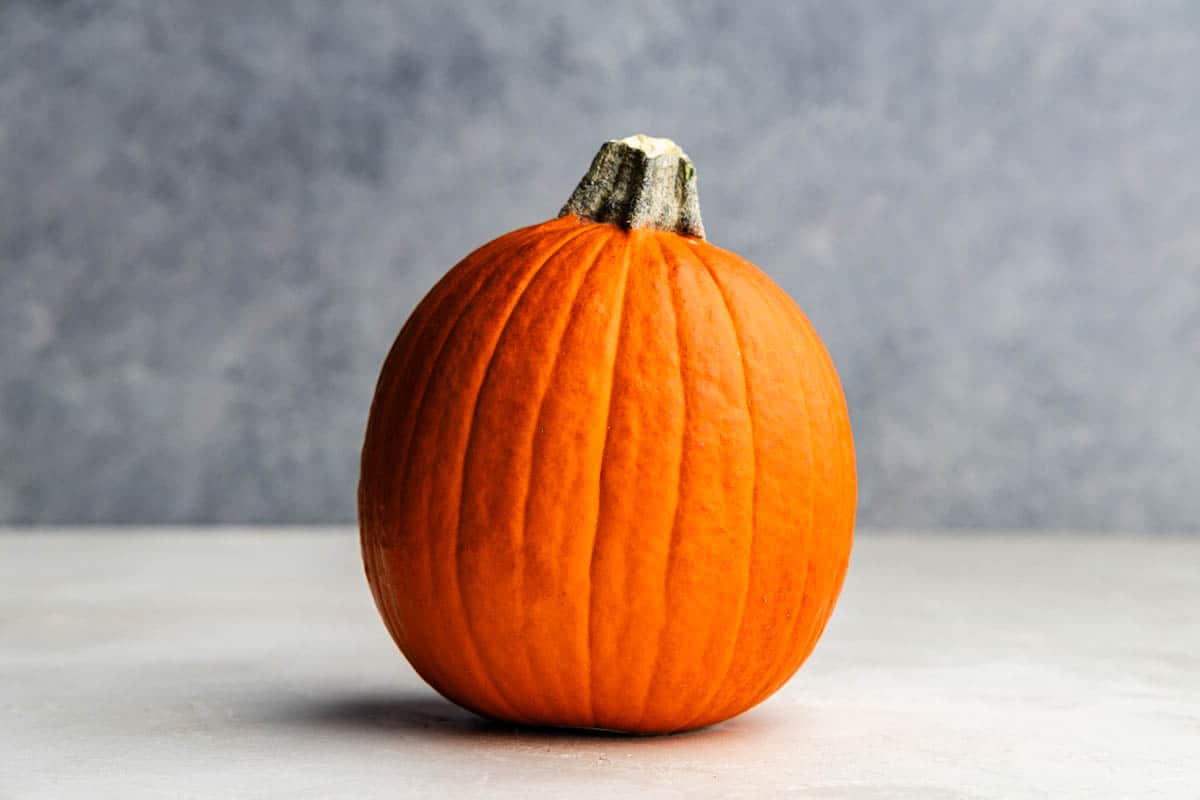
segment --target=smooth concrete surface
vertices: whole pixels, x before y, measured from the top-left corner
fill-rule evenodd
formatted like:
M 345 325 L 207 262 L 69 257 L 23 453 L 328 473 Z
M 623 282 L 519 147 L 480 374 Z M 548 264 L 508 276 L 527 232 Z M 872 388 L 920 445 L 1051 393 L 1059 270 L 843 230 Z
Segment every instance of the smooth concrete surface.
M 758 264 L 799 302 L 827 343 L 841 374 L 859 442 L 860 520 L 874 526 L 1200 530 L 1200 190 L 1200 4 L 1192 0 L 1013 0 L 555 0 L 357 0 L 353 3 L 117 0 L 0 0 L 0 523 L 352 523 L 362 432 L 378 368 L 405 317 L 438 277 L 472 249 L 505 231 L 556 215 L 603 140 L 639 132 L 676 139 L 694 160 L 708 238 Z
M 779 694 L 740 718 L 691 734 L 648 739 L 525 730 L 483 721 L 441 700 L 415 677 L 386 635 L 369 598 L 351 529 L 240 531 L 29 531 L 0 536 L 0 798 L 197 798 L 604 797 L 1008 798 L 1197 797 L 1200 777 L 1200 540 L 1067 534 L 860 534 L 841 603 L 813 658 Z

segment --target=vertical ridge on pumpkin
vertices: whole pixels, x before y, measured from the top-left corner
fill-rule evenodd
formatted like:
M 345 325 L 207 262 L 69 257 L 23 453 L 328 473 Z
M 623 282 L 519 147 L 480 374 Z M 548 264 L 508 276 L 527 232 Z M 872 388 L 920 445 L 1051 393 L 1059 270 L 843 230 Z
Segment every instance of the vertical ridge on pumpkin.
M 406 487 L 412 466 L 412 440 L 424 414 L 429 385 L 436 372 L 451 334 L 474 306 L 477 298 L 491 283 L 505 266 L 504 262 L 482 254 L 483 263 L 479 268 L 480 273 L 474 286 L 470 289 L 462 306 L 454 316 L 453 322 L 443 326 L 443 334 L 439 339 L 428 362 L 428 369 L 422 371 L 423 378 L 418 400 L 412 413 L 401 417 L 407 421 L 407 435 L 400 451 L 404 453 L 404 475 L 400 485 Z M 424 531 L 412 536 L 414 542 L 419 542 L 422 559 L 418 560 L 423 568 L 415 571 L 426 579 L 428 585 L 424 587 L 431 597 L 434 593 L 434 571 L 432 565 L 432 550 Z M 430 665 L 437 678 L 432 683 L 447 692 L 452 691 L 453 678 L 448 675 L 448 670 L 438 660 Z M 520 246 L 537 241 L 531 228 L 511 235 L 528 234 L 520 239 Z M 444 651 L 436 647 L 426 647 L 426 651 L 433 656 Z M 402 620 L 409 614 L 398 614 Z
M 685 444 L 681 455 L 678 503 L 675 510 L 664 582 L 670 615 L 659 637 L 651 694 L 653 703 L 640 725 L 664 730 L 678 728 L 708 691 L 705 676 L 714 664 L 722 663 L 734 646 L 736 620 L 746 587 L 744 581 L 747 544 L 751 534 L 753 437 L 747 414 L 741 366 L 732 329 L 720 321 L 726 310 L 704 267 L 672 250 L 663 233 L 655 235 L 668 267 L 675 305 L 684 407 L 682 417 Z
M 641 702 L 642 711 L 640 720 L 644 720 L 649 711 L 649 706 L 654 689 L 666 631 L 669 621 L 670 597 L 669 589 L 670 575 L 676 551 L 679 515 L 682 502 L 681 493 L 685 460 L 682 453 L 686 450 L 687 424 L 687 394 L 686 389 L 681 393 L 682 442 L 680 446 L 681 454 L 678 472 L 676 476 L 675 508 L 667 548 L 667 555 L 662 582 L 663 606 L 667 613 L 659 628 L 655 656 L 651 663 L 650 676 L 646 693 Z M 677 287 L 671 277 L 671 270 L 668 266 L 667 278 L 674 307 L 677 356 L 679 364 L 680 382 L 686 387 L 685 369 L 683 361 L 684 351 L 679 317 L 680 313 L 677 294 Z M 655 236 L 655 243 L 664 257 L 665 253 Z
M 534 510 L 539 447 L 545 449 L 543 430 L 546 425 L 547 407 L 561 367 L 567 340 L 584 309 L 579 301 L 580 295 L 602 262 L 600 255 L 614 239 L 618 231 L 610 226 L 587 226 L 599 244 L 578 260 L 578 265 L 587 265 L 586 269 L 573 268 L 579 274 L 568 299 L 557 298 L 567 312 L 557 340 L 551 350 L 553 354 L 545 383 L 538 398 L 529 450 L 529 462 L 521 521 L 516 527 L 521 537 L 522 564 L 537 563 L 536 551 L 531 555 L 530 542 L 541 544 L 550 538 L 551 530 L 543 530 L 539 536 L 530 537 L 529 526 Z M 559 705 L 570 705 L 571 689 L 558 681 L 561 671 L 557 663 L 548 668 L 543 659 L 532 658 L 540 654 L 535 651 L 528 651 L 531 658 L 530 671 L 541 691 L 545 692 L 547 684 L 554 684 L 566 702 Z M 565 571 L 568 562 L 561 555 L 555 559 L 560 570 Z M 535 607 L 531 602 L 525 605 L 527 615 Z M 584 721 L 579 719 L 575 724 L 583 725 Z M 558 661 L 562 655 L 556 655 L 553 660 Z
M 789 643 L 793 641 L 797 626 L 804 617 L 804 609 L 811 587 L 817 535 L 815 528 L 815 501 L 814 478 L 811 474 L 808 481 L 809 495 L 805 503 L 808 513 L 808 520 L 805 526 L 803 551 L 805 563 L 799 597 L 784 640 Z M 779 655 L 773 662 L 770 668 L 764 671 L 764 679 L 759 688 L 753 695 L 752 705 L 756 704 L 776 690 L 793 673 L 785 666 L 791 662 L 790 651 L 795 651 L 794 647 L 780 647 Z M 805 411 L 805 439 L 808 452 L 808 470 L 813 470 L 815 462 L 812 444 L 814 440 L 813 414 L 805 392 L 799 392 Z
M 627 275 L 624 306 L 622 352 L 615 364 L 600 492 L 602 515 L 598 516 L 591 573 L 591 683 L 598 726 L 636 731 L 642 698 L 651 690 L 655 635 L 670 613 L 661 594 L 645 590 L 659 583 L 667 561 L 667 546 L 679 492 L 670 479 L 678 472 L 684 431 L 678 415 L 684 389 L 679 373 L 676 327 L 666 264 L 659 259 L 644 257 L 652 232 L 636 229 L 626 234 L 633 260 Z
M 793 672 L 810 655 L 829 620 L 837 597 L 837 588 L 844 577 L 845 559 L 834 547 L 840 540 L 835 534 L 846 526 L 848 539 L 852 536 L 852 519 L 843 519 L 840 514 L 832 518 L 829 526 L 832 531 L 821 540 L 829 547 L 825 554 L 828 561 L 836 564 L 833 570 L 827 570 L 833 583 L 822 592 L 823 601 L 820 609 L 810 622 L 809 632 L 790 667 Z M 829 354 L 805 316 L 797 309 L 802 318 L 802 327 L 816 355 L 826 367 L 822 372 L 827 389 L 827 397 L 841 397 L 841 390 Z M 827 403 L 825 407 L 826 417 L 831 429 L 839 430 L 843 428 L 838 417 L 845 406 L 844 402 L 840 404 Z M 837 444 L 831 448 L 831 455 L 839 452 L 844 456 L 847 452 L 846 443 L 839 438 Z M 835 472 L 846 466 L 840 458 L 830 458 L 831 470 Z M 835 509 L 843 508 L 845 504 L 833 503 Z
M 400 480 L 376 488 L 374 495 L 393 505 L 403 493 L 395 487 L 405 487 L 411 464 L 410 444 L 420 417 L 429 383 L 451 331 L 468 311 L 475 298 L 502 265 L 495 260 L 494 253 L 506 245 L 522 247 L 535 239 L 532 227 L 516 231 L 477 250 L 466 258 L 436 285 L 430 296 L 420 304 L 412 319 L 417 320 L 429 301 L 429 314 L 424 320 L 425 326 L 436 320 L 440 312 L 454 301 L 462 301 L 449 315 L 454 319 L 443 321 L 440 333 L 417 374 L 411 396 L 416 402 L 404 413 L 392 406 L 394 395 L 376 393 L 368 428 L 375 424 L 398 425 L 400 431 L 390 430 L 401 442 L 393 450 L 400 455 L 400 469 L 375 467 L 362 473 L 370 476 L 389 475 Z M 444 668 L 433 660 L 436 647 L 413 648 L 416 653 L 430 656 L 428 661 L 408 656 L 415 670 L 434 685 L 445 685 Z M 373 520 L 371 532 L 376 544 L 376 568 L 387 574 L 391 573 L 386 545 L 397 535 L 394 531 L 379 531 L 380 522 Z M 399 336 L 393 350 L 403 345 L 408 347 L 410 357 L 416 356 L 418 343 L 426 333 L 424 327 L 413 326 Z M 369 429 L 363 455 L 364 464 L 376 456 L 370 444 L 378 439 Z M 393 606 L 387 617 L 401 624 L 409 615 Z M 424 554 L 428 555 L 426 544 L 420 534 L 409 538 L 409 545 L 419 541 Z M 459 278 L 466 287 L 453 282 L 454 277 Z M 407 364 L 401 375 L 408 375 L 410 368 Z M 395 387 L 401 383 L 398 377 L 392 382 Z M 433 295 L 440 290 L 442 295 L 435 300 Z M 389 622 L 389 630 L 395 639 L 396 635 Z M 368 529 L 363 527 L 364 539 Z M 390 437 L 383 438 L 390 443 Z
M 677 246 L 676 249 L 686 253 L 702 266 L 707 273 L 724 306 L 737 347 L 742 371 L 748 420 L 753 448 L 753 471 L 751 501 L 750 536 L 748 544 L 745 591 L 742 591 L 734 642 L 720 678 L 715 681 L 707 698 L 701 702 L 695 715 L 685 722 L 683 727 L 690 727 L 698 720 L 710 713 L 710 706 L 720 695 L 735 660 L 742 636 L 750 590 L 753 567 L 753 556 L 757 523 L 759 461 L 758 450 L 759 446 L 749 373 L 744 348 L 735 313 L 724 288 L 717 278 L 711 265 L 700 253 L 698 249 Z
M 456 560 L 457 540 L 457 519 L 447 525 L 452 536 L 444 547 L 450 558 L 436 558 L 430 535 L 437 532 L 431 528 L 423 536 L 430 565 L 431 598 L 441 593 L 451 602 L 444 612 L 453 612 L 458 620 L 442 619 L 446 623 L 455 623 L 452 627 L 461 628 L 460 632 L 451 631 L 449 625 L 436 630 L 443 644 L 439 649 L 449 654 L 459 651 L 458 655 L 465 659 L 467 669 L 477 674 L 488 690 L 490 703 L 519 720 L 525 717 L 498 688 L 494 679 L 476 648 L 458 589 Z M 507 296 L 501 294 L 505 289 L 504 279 L 512 277 L 507 270 L 509 262 L 499 263 L 490 277 L 496 280 L 480 289 L 448 338 L 461 341 L 457 334 L 460 326 L 481 306 L 487 308 L 504 305 L 500 316 L 493 324 L 498 327 L 507 319 L 523 293 L 539 272 L 554 255 L 582 232 L 577 226 L 564 226 L 566 231 L 548 240 L 539 239 L 540 253 L 518 278 Z M 446 670 L 448 681 L 443 691 L 450 696 L 470 702 L 471 694 L 463 689 L 461 670 Z M 436 409 L 441 413 L 436 421 L 426 420 L 423 411 L 419 422 L 430 422 L 428 436 L 439 437 L 447 425 L 446 415 L 454 410 L 443 406 Z M 483 361 L 484 368 L 480 373 L 480 382 L 494 351 L 494 344 L 499 335 L 497 330 L 486 359 L 479 359 L 478 354 L 465 351 L 456 356 L 460 359 Z M 427 479 L 422 485 L 427 491 L 423 492 L 418 513 L 428 516 L 434 492 Z M 447 443 L 435 439 L 427 446 L 436 446 L 436 453 L 464 452 L 465 447 L 447 448 Z M 467 417 L 465 432 L 469 438 L 471 420 L 478 391 L 477 386 L 472 389 L 471 415 Z M 450 584 L 438 587 L 437 566 L 441 562 Z M 434 375 L 444 371 L 447 353 L 444 349 L 434 368 Z M 477 700 L 472 704 L 494 714 L 496 710 Z M 452 648 L 444 646 L 447 639 L 457 642 Z M 431 473 L 431 479 L 446 471 L 444 466 L 440 471 Z M 460 492 L 461 485 L 451 480 L 450 485 Z M 492 334 L 486 330 L 481 334 L 486 341 Z M 460 406 L 464 398 L 454 398 Z M 418 448 L 409 448 L 414 454 Z
M 828 623 L 845 577 L 853 534 L 854 502 L 853 494 L 855 482 L 851 480 L 851 503 L 833 503 L 834 510 L 840 511 L 830 525 L 834 534 L 846 529 L 846 548 L 844 552 L 830 550 L 829 557 L 837 559 L 832 574 L 832 585 L 823 594 L 824 600 L 819 613 L 813 617 L 809 634 L 784 678 L 784 682 L 810 655 Z M 831 450 L 841 456 L 833 468 L 854 474 L 853 442 L 849 432 L 848 412 L 841 386 L 830 355 L 807 318 L 800 309 L 795 307 L 803 329 L 812 349 L 825 367 L 822 373 L 826 387 L 826 397 L 839 398 L 840 402 L 826 404 L 825 411 L 831 427 L 845 433 Z M 832 546 L 840 542 L 839 536 L 829 535 L 824 538 Z
M 459 610 L 467 634 L 466 639 L 473 652 L 477 653 L 474 629 L 462 590 L 461 572 L 463 561 L 461 547 L 463 490 L 465 485 L 466 471 L 470 462 L 472 446 L 476 436 L 480 395 L 494 364 L 499 343 L 530 288 L 547 267 L 564 251 L 571 242 L 584 237 L 587 232 L 586 227 L 568 232 L 529 274 L 526 280 L 516 291 L 504 315 L 487 358 L 482 374 L 471 401 L 470 421 L 467 428 L 467 442 L 464 448 L 458 486 L 459 491 L 458 512 L 453 528 L 454 533 L 450 550 L 453 554 L 454 568 L 451 573 L 455 579 L 454 593 L 457 597 Z M 486 659 L 480 654 L 476 654 L 481 670 L 497 694 L 511 707 L 511 702 L 500 688 L 500 681 L 493 674 Z
M 412 419 L 417 409 L 411 409 L 409 414 L 394 413 L 395 394 L 406 378 L 410 378 L 411 360 L 419 354 L 419 345 L 426 335 L 428 325 L 437 320 L 439 313 L 454 300 L 462 300 L 460 307 L 451 314 L 453 321 L 440 326 L 441 334 L 432 348 L 435 360 L 443 347 L 451 329 L 491 273 L 490 268 L 496 266 L 487 260 L 486 253 L 499 248 L 498 240 L 479 249 L 465 258 L 433 287 L 405 323 L 388 353 L 375 388 L 361 460 L 363 466 L 371 461 L 380 442 L 372 434 L 382 424 L 392 433 L 399 427 L 401 444 L 394 448 L 404 461 L 413 429 Z M 421 385 L 410 394 L 423 394 L 430 376 L 430 370 L 421 370 L 412 383 Z M 375 509 L 364 508 L 363 484 L 360 479 L 359 496 L 359 514 L 374 514 Z M 474 285 L 462 296 L 460 284 L 474 279 Z M 521 235 L 530 236 L 529 229 L 523 229 L 508 235 L 519 239 Z M 371 533 L 378 536 L 373 515 L 365 520 L 372 523 Z M 391 496 L 390 490 L 377 493 L 385 500 Z M 403 475 L 396 475 L 393 469 L 389 473 L 403 482 Z M 374 471 L 364 471 L 363 475 L 378 476 Z
M 829 550 L 838 540 L 842 525 L 836 520 L 828 522 L 820 532 L 815 528 L 815 516 L 810 524 L 809 540 L 805 548 L 808 563 L 800 607 L 792 622 L 788 636 L 790 641 L 799 635 L 804 637 L 773 666 L 756 692 L 754 702 L 759 702 L 778 690 L 809 655 L 815 642 L 813 630 L 823 628 L 830 610 L 828 588 L 813 585 L 814 563 L 822 565 L 822 574 L 827 571 Z M 810 362 L 815 358 L 821 368 L 810 370 L 824 387 L 819 396 L 840 397 L 840 391 L 831 394 L 831 361 L 803 312 L 788 295 L 756 269 L 746 271 L 761 287 L 764 294 L 785 313 L 792 317 L 802 336 L 804 343 L 802 357 Z M 811 436 L 819 422 L 823 422 L 826 433 L 832 434 L 839 427 L 833 416 L 834 403 L 825 403 L 821 419 L 809 412 L 807 425 Z M 836 477 L 839 466 L 826 458 L 812 463 L 814 469 L 820 468 Z M 808 504 L 811 518 L 818 504 L 815 496 Z M 806 604 L 818 597 L 816 606 L 806 613 Z M 835 510 L 841 505 L 835 501 L 821 505 Z M 833 486 L 828 474 L 820 485 Z M 805 405 L 810 407 L 806 396 Z
M 791 330 L 792 320 L 758 282 L 763 273 L 725 250 L 696 247 L 732 314 L 737 327 L 756 433 L 755 545 L 751 554 L 748 601 L 736 647 L 721 687 L 714 693 L 708 707 L 688 725 L 709 724 L 745 710 L 757 701 L 748 695 L 749 686 L 773 679 L 777 665 L 787 660 L 795 648 L 790 630 L 800 614 L 812 569 L 814 473 L 813 468 L 815 447 L 807 392 L 815 385 L 811 359 L 794 336 L 774 333 Z
M 812 569 L 813 529 L 814 432 L 810 425 L 812 411 L 807 402 L 807 392 L 819 382 L 803 344 L 792 336 L 776 336 L 773 331 L 789 331 L 792 321 L 775 298 L 761 288 L 758 269 L 720 248 L 694 248 L 717 285 L 738 331 L 750 407 L 754 413 L 756 442 L 755 537 L 748 587 L 748 600 L 734 654 L 722 683 L 707 707 L 689 725 L 707 724 L 749 708 L 748 686 L 772 680 L 778 667 L 788 659 L 796 646 L 790 630 L 801 612 Z
M 601 452 L 601 463 L 597 479 L 597 507 L 595 523 L 589 548 L 588 565 L 588 579 L 587 620 L 586 624 L 588 663 L 586 672 L 588 677 L 588 708 L 592 726 L 596 727 L 594 664 L 592 623 L 594 623 L 592 606 L 594 595 L 596 551 L 603 510 L 602 490 L 611 434 L 611 423 L 613 400 L 616 384 L 616 373 L 621 353 L 621 344 L 625 337 L 625 309 L 629 279 L 631 243 L 627 235 L 622 237 L 623 244 L 621 285 L 615 323 L 616 337 L 610 369 L 608 400 L 605 410 L 605 437 Z
M 608 236 L 608 245 L 598 254 L 571 306 L 571 317 L 561 339 L 535 440 L 533 483 L 535 494 L 530 500 L 527 524 L 541 539 L 541 557 L 530 561 L 544 577 L 540 584 L 556 587 L 555 595 L 543 591 L 537 629 L 560 631 L 560 639 L 552 645 L 539 640 L 540 663 L 569 699 L 558 714 L 561 724 L 591 725 L 588 627 L 590 579 L 589 559 L 599 506 L 598 477 L 603 463 L 605 436 L 603 425 L 610 393 L 608 368 L 619 333 L 614 312 L 622 288 L 623 258 L 628 235 L 613 226 L 599 226 Z
M 559 701 L 544 691 L 529 690 L 544 685 L 533 651 L 538 638 L 527 615 L 532 601 L 526 595 L 523 506 L 530 488 L 528 473 L 533 463 L 532 444 L 535 435 L 540 396 L 548 389 L 552 375 L 549 366 L 570 314 L 570 305 L 562 300 L 580 289 L 589 264 L 608 231 L 607 226 L 589 226 L 563 246 L 529 282 L 519 303 L 514 306 L 495 343 L 494 356 L 480 380 L 463 466 L 464 482 L 458 497 L 459 536 L 454 557 L 467 615 L 473 620 L 474 640 L 502 691 L 524 698 L 527 714 L 549 714 Z

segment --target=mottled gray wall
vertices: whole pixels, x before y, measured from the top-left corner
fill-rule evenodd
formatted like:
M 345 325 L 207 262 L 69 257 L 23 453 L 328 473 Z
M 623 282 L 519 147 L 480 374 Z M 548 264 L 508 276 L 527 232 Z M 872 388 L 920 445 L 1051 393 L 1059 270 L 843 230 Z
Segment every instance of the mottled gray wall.
M 676 138 L 695 159 L 710 239 L 758 262 L 801 302 L 832 349 L 848 393 L 860 451 L 861 521 L 874 526 L 1033 526 L 1197 530 L 1200 512 L 1200 6 L 1189 2 L 804 2 L 432 3 L 409 0 L 337 3 L 0 0 L 0 521 L 351 521 L 358 447 L 376 371 L 395 332 L 425 289 L 464 253 L 503 231 L 554 215 L 603 139 L 639 131 Z

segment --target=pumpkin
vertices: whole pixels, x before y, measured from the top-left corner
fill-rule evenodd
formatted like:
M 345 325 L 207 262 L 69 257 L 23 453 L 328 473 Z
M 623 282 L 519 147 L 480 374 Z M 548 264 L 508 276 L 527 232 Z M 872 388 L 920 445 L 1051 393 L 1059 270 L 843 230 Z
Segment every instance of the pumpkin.
M 358 512 L 366 575 L 386 626 L 415 671 L 446 698 L 483 716 L 519 723 L 661 733 L 710 725 L 744 711 L 775 692 L 806 659 L 830 616 L 848 564 L 857 492 L 848 410 L 831 359 L 799 307 L 757 267 L 705 241 L 692 163 L 671 141 L 637 136 L 606 143 L 558 218 L 505 234 L 467 256 L 428 293 L 402 328 L 378 378 L 362 453 Z

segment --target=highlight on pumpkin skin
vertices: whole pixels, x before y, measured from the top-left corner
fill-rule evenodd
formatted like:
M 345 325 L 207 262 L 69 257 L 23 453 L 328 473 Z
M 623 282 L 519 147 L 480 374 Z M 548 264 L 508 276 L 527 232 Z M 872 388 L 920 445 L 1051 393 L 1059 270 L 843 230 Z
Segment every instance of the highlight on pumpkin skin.
M 363 557 L 376 605 L 395 641 L 419 675 L 452 701 L 487 717 L 525 723 L 660 734 L 713 724 L 742 712 L 772 694 L 806 659 L 829 618 L 846 571 L 852 538 L 856 491 L 853 447 L 844 398 L 828 353 L 793 300 L 752 264 L 703 240 L 691 161 L 670 140 L 631 137 L 606 143 L 579 187 L 595 218 L 566 209 L 561 217 L 507 234 L 470 254 L 421 302 L 401 331 L 380 375 L 364 442 L 359 498 Z

